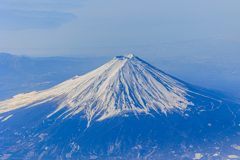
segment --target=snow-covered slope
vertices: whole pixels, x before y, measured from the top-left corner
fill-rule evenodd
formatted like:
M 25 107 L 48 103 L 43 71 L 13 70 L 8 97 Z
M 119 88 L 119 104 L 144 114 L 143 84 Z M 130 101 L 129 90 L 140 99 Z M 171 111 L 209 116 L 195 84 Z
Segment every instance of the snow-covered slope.
M 188 105 L 194 105 L 186 98 L 187 90 L 182 83 L 164 73 L 131 54 L 124 56 L 118 56 L 106 64 L 91 72 L 82 76 L 76 76 L 50 89 L 37 92 L 36 91 L 29 93 L 17 95 L 10 99 L 0 102 L 0 113 L 3 113 L 23 107 L 31 107 L 50 101 L 56 101 L 59 105 L 48 117 L 52 115 L 67 106 L 67 110 L 61 115 L 65 118 L 81 112 L 85 114 L 88 121 L 90 123 L 92 119 L 96 118 L 96 120 L 100 121 L 107 118 L 118 115 L 125 115 L 129 112 L 134 112 L 134 114 L 144 113 L 149 114 L 153 110 L 157 112 L 162 112 L 166 114 L 171 110 L 175 110 L 184 111 Z
M 234 103 L 222 97 L 221 93 L 192 85 L 170 76 L 132 55 L 117 57 L 99 68 L 82 76 L 77 76 L 47 90 L 16 95 L 11 99 L 0 102 L 0 159 L 81 159 L 85 160 L 92 159 L 120 159 L 124 160 L 135 159 L 149 159 L 153 160 L 168 159 L 184 160 L 189 159 L 226 159 L 234 157 L 239 157 L 240 135 L 239 131 L 240 119 L 239 104 Z

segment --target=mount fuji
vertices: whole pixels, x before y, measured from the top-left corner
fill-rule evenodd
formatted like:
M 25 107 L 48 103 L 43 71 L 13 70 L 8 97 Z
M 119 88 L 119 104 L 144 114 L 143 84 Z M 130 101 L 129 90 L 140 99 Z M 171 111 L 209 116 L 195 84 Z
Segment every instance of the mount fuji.
M 189 84 L 171 76 L 154 67 L 135 56 L 131 54 L 123 56 L 118 56 L 97 69 L 82 76 L 76 76 L 47 90 L 19 94 L 10 99 L 0 102 L 0 159 L 240 159 L 240 121 L 239 110 L 240 105 L 227 99 L 220 92 L 209 90 Z

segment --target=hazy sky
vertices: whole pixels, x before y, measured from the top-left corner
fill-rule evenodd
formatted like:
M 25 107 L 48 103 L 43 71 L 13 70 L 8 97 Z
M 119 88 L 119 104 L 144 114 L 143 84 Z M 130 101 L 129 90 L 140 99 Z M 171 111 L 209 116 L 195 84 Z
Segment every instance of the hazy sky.
M 0 0 L 0 52 L 7 52 L 20 55 L 49 55 L 86 54 L 88 49 L 130 46 L 155 45 L 165 43 L 175 42 L 212 37 L 235 35 L 240 35 L 240 0 L 149 0 L 73 0 L 68 1 L 58 0 Z

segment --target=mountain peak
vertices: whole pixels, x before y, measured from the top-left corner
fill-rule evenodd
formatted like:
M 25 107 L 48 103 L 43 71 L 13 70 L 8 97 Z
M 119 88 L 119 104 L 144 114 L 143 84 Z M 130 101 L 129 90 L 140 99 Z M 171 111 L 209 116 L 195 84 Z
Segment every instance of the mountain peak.
M 136 57 L 132 54 L 130 54 L 126 56 L 129 58 Z
M 160 71 L 140 59 L 134 60 L 135 56 L 131 54 L 127 55 L 114 57 L 114 59 L 95 70 L 82 76 L 77 76 L 49 89 L 41 91 L 22 94 L 15 96 L 11 99 L 1 102 L 0 103 L 0 113 L 6 112 L 26 106 L 31 107 L 50 101 L 57 101 L 59 105 L 48 117 L 49 117 L 61 110 L 66 108 L 66 111 L 60 115 L 66 118 L 70 116 L 70 117 L 79 113 L 84 113 L 88 121 L 88 126 L 93 119 L 100 121 L 117 115 L 122 116 L 127 114 L 130 112 L 134 113 L 135 115 L 144 113 L 149 114 L 154 111 L 160 114 L 160 112 L 167 114 L 167 112 L 176 110 L 184 111 L 188 105 L 193 105 L 193 103 L 188 101 L 187 96 L 187 89 L 184 84 Z
M 113 59 L 122 59 L 120 60 L 127 59 L 131 59 L 135 57 L 136 57 L 136 56 L 132 54 L 127 54 L 129 55 L 123 55 L 117 56 Z

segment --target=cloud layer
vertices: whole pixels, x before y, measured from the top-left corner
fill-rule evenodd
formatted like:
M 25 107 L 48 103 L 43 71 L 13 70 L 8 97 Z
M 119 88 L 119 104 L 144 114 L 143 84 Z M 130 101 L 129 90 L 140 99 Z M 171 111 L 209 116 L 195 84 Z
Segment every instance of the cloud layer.
M 15 10 L 4 10 L 0 11 L 0 29 L 7 30 L 14 30 L 33 29 L 48 29 L 55 28 L 61 26 L 61 24 L 65 23 L 77 18 L 76 16 L 71 13 L 67 13 L 56 11 L 35 11 Z

